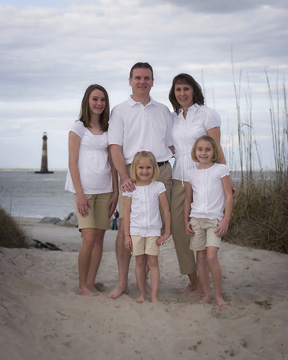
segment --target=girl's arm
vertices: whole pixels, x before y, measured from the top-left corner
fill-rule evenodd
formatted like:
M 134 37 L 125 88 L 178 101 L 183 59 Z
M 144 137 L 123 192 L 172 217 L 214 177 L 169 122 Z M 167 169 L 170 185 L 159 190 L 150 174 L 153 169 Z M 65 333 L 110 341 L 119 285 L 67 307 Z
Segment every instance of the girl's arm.
M 109 217 L 111 217 L 114 213 L 117 205 L 119 192 L 118 183 L 118 175 L 115 167 L 112 161 L 110 146 L 108 149 L 108 160 L 110 164 L 112 173 L 113 193 L 108 204 L 108 208 L 110 209 L 109 213 Z
M 81 138 L 77 134 L 70 130 L 69 135 L 68 149 L 69 151 L 69 168 L 73 184 L 75 189 L 76 195 L 76 200 L 79 213 L 83 216 L 88 215 L 88 209 L 90 206 L 86 196 L 85 195 L 82 187 L 78 165 L 79 153 Z
M 124 196 L 124 214 L 123 218 L 124 230 L 124 244 L 128 251 L 129 250 L 131 253 L 132 249 L 132 240 L 130 234 L 130 223 L 131 203 L 131 198 L 127 196 Z
M 185 231 L 186 235 L 191 236 L 195 235 L 194 234 L 194 232 L 191 228 L 189 220 L 189 216 L 191 209 L 191 205 L 193 198 L 193 193 L 192 186 L 190 182 L 185 182 L 185 191 L 184 210 L 184 217 Z
M 224 236 L 227 232 L 232 212 L 233 203 L 232 188 L 231 182 L 229 176 L 225 176 L 221 179 L 226 198 L 225 210 L 225 214 L 223 220 L 219 222 L 218 228 L 215 231 L 215 235 L 216 233 L 218 237 L 220 237 Z
M 162 209 L 164 216 L 164 220 L 165 230 L 164 234 L 157 239 L 156 243 L 158 246 L 163 245 L 170 235 L 171 229 L 171 217 L 168 201 L 165 192 L 164 192 L 159 195 L 159 199 L 160 205 Z

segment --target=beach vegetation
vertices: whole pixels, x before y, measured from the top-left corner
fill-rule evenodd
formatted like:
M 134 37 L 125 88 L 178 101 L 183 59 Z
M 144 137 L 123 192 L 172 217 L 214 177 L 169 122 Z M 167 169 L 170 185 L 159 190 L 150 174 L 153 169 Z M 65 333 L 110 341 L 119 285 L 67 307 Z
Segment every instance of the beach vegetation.
M 27 248 L 29 247 L 28 243 L 27 238 L 24 232 L 18 225 L 11 215 L 8 214 L 5 210 L 0 207 L 0 247 L 13 248 Z
M 254 131 L 252 111 L 252 95 L 249 87 L 246 97 L 247 113 L 244 122 L 240 104 L 241 76 L 236 86 L 233 68 L 234 87 L 236 102 L 238 137 L 239 164 L 238 168 L 240 173 L 239 181 L 235 183 L 237 190 L 237 196 L 235 200 L 229 229 L 224 240 L 234 244 L 269 250 L 287 254 L 288 250 L 288 130 L 288 119 L 285 79 L 280 89 L 278 82 L 278 75 L 276 85 L 272 91 L 268 74 L 265 70 L 267 85 L 267 93 L 269 101 L 269 113 L 267 117 L 270 121 L 274 160 L 275 170 L 264 171 L 261 166 L 261 158 Z M 253 159 L 256 154 L 260 170 L 255 171 Z

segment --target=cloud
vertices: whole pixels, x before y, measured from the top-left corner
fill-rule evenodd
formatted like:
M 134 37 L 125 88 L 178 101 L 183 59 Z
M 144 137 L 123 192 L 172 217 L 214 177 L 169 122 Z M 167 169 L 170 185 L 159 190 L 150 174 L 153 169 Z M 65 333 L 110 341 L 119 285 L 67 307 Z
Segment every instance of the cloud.
M 254 97 L 253 102 L 257 111 L 268 108 L 265 67 L 273 83 L 275 77 L 283 78 L 288 69 L 287 48 L 286 43 L 288 10 L 283 1 L 195 1 L 141 0 L 61 1 L 12 0 L 8 2 L 0 0 L 0 80 L 0 129 L 1 137 L 13 140 L 13 146 L 6 140 L 0 140 L 0 151 L 5 150 L 12 154 L 15 145 L 20 153 L 25 153 L 25 139 L 31 143 L 34 135 L 41 139 L 43 131 L 48 131 L 49 141 L 60 141 L 60 137 L 66 135 L 73 120 L 78 117 L 81 99 L 87 86 L 93 83 L 100 83 L 108 90 L 112 107 L 129 96 L 128 76 L 131 66 L 138 61 L 147 61 L 152 64 L 155 74 L 155 83 L 151 93 L 153 97 L 169 106 L 168 95 L 173 77 L 181 72 L 189 72 L 204 86 L 208 105 L 216 107 L 225 121 L 235 110 L 231 56 L 232 52 L 236 81 L 241 76 L 241 93 L 245 96 L 248 79 Z M 23 141 L 16 146 L 14 140 L 19 135 Z

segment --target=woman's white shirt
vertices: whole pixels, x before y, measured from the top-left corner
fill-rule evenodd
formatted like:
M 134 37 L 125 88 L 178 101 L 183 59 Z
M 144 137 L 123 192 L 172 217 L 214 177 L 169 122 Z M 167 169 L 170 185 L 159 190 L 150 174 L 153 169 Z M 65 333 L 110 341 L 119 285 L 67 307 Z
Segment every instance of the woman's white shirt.
M 195 142 L 200 136 L 207 135 L 207 131 L 216 127 L 220 127 L 221 121 L 219 114 L 213 109 L 211 109 L 204 105 L 194 104 L 189 108 L 185 119 L 183 115 L 183 109 L 180 109 L 178 116 L 175 111 L 172 115 L 172 135 L 175 152 L 175 161 L 173 167 L 172 178 L 183 181 L 187 181 L 186 171 L 195 167 L 199 164 L 191 159 L 191 151 Z
M 81 121 L 77 120 L 72 126 L 70 131 L 76 133 L 81 139 L 80 144 L 78 165 L 82 187 L 85 194 L 97 194 L 113 192 L 111 167 L 108 158 L 108 136 L 106 131 L 101 135 L 95 135 L 91 133 L 88 128 L 85 127 Z M 65 190 L 75 193 L 75 190 L 69 169 L 66 178 Z

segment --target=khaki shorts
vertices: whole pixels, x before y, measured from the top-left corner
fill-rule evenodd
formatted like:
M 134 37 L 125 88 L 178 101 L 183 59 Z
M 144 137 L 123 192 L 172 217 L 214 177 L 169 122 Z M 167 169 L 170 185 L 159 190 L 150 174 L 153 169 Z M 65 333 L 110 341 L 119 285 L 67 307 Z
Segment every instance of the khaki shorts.
M 197 218 L 192 217 L 190 221 L 191 227 L 195 233 L 191 238 L 190 243 L 190 249 L 195 251 L 199 251 L 204 250 L 209 246 L 220 248 L 221 241 L 221 237 L 217 236 L 214 231 L 217 229 L 219 222 L 217 219 Z
M 109 211 L 108 204 L 111 197 L 112 193 L 105 193 L 101 194 L 85 194 L 89 202 L 90 206 L 88 210 L 88 215 L 84 217 L 79 213 L 76 201 L 76 196 L 74 193 L 74 197 L 76 208 L 76 212 L 78 220 L 78 227 L 79 231 L 86 228 L 105 229 L 110 229 L 111 227 L 109 215 Z
M 158 256 L 159 254 L 159 247 L 156 243 L 156 241 L 159 237 L 160 236 L 155 236 L 143 237 L 139 235 L 133 235 L 131 236 L 132 242 L 132 255 L 137 256 L 146 254 L 147 255 L 153 255 Z

